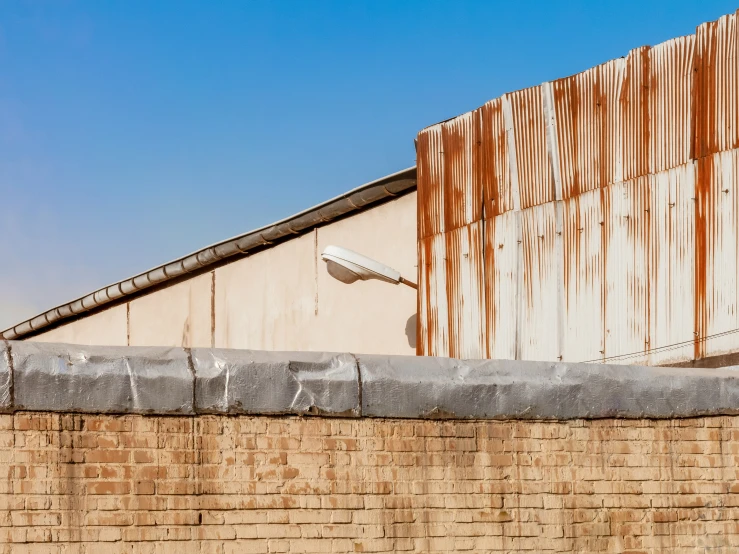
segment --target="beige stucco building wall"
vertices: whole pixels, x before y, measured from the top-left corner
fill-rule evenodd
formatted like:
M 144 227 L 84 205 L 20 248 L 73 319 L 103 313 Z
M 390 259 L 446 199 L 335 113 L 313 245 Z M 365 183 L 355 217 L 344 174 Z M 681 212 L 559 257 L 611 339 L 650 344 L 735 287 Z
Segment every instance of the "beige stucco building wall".
M 27 340 L 48 342 L 69 343 L 75 344 L 123 346 L 127 346 L 127 305 L 118 305 L 96 314 L 50 330 Z
M 358 213 L 209 272 L 42 333 L 27 340 L 84 344 L 146 346 L 150 345 L 292 350 L 347 351 L 366 353 L 415 354 L 416 291 L 408 287 L 373 281 L 344 284 L 329 276 L 319 256 L 326 245 L 334 244 L 355 250 L 393 267 L 414 281 L 417 273 L 416 226 L 416 193 L 412 192 L 395 200 Z

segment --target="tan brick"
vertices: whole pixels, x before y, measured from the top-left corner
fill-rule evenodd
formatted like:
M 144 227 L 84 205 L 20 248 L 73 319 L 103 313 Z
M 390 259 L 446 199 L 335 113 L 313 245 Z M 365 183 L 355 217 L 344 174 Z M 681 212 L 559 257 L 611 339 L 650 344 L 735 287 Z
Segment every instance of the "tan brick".
M 49 544 L 60 552 L 64 543 L 73 543 L 88 552 L 274 552 L 516 551 L 659 552 L 675 554 L 703 549 L 739 551 L 739 418 L 697 418 L 692 422 L 630 421 L 623 420 L 552 422 L 460 422 L 368 420 L 328 420 L 320 418 L 101 416 L 18 414 L 0 417 L 13 424 L 0 429 L 0 472 L 7 477 L 0 487 L 0 546 L 9 542 L 33 552 Z

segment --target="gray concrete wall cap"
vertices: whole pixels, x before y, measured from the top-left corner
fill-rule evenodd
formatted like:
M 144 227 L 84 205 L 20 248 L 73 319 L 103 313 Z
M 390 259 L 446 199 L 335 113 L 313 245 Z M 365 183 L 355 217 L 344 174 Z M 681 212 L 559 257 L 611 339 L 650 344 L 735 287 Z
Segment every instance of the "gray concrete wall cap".
M 11 356 L 14 378 L 14 408 L 38 411 L 60 411 L 106 413 L 134 413 L 193 414 L 193 380 L 187 353 L 183 348 L 141 347 L 108 347 L 26 342 L 14 342 L 11 346 Z
M 279 352 L 240 350 L 130 347 L 87 347 L 78 345 L 1 341 L 0 346 L 0 412 L 23 410 L 67 412 L 185 414 L 201 413 L 287 415 L 311 414 L 353 417 L 493 419 L 664 418 L 739 414 L 739 368 L 701 369 L 489 360 L 461 360 L 429 357 L 352 355 L 347 353 Z
M 732 369 L 704 370 L 632 366 L 555 363 L 496 360 L 462 360 L 439 358 L 417 358 L 397 356 L 360 356 L 358 357 L 362 386 L 362 412 L 364 416 L 414 418 L 539 419 L 605 418 L 610 417 L 633 418 L 660 418 L 739 413 L 739 372 Z
M 305 352 L 277 352 L 197 348 L 192 350 L 192 359 L 195 372 L 195 399 L 196 411 L 206 413 L 285 414 L 312 414 L 359 416 L 359 386 L 356 359 L 350 354 L 340 354 Z

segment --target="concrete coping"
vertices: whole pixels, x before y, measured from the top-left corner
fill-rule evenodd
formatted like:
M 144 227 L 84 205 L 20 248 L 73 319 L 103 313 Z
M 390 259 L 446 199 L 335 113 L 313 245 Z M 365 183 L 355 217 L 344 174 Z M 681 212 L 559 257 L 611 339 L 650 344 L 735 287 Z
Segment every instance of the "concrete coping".
M 670 418 L 739 414 L 739 367 L 716 369 L 673 368 L 495 360 L 465 360 L 426 357 L 363 355 L 347 353 L 283 352 L 219 349 L 147 347 L 112 347 L 1 341 L 0 346 L 0 412 L 9 413 L 21 410 L 86 413 L 127 413 L 173 415 L 217 414 L 306 415 L 353 417 L 452 419 L 483 419 Z

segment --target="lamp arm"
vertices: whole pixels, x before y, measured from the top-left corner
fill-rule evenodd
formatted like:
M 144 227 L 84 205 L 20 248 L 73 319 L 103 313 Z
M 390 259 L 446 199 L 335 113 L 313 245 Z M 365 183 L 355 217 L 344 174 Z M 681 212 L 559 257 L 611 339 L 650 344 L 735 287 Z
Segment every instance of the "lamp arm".
M 400 279 L 400 283 L 404 284 L 412 288 L 417 290 L 419 286 L 415 283 L 406 279 L 401 276 Z

